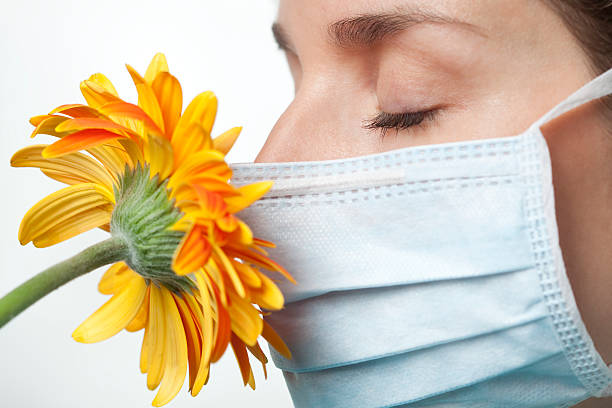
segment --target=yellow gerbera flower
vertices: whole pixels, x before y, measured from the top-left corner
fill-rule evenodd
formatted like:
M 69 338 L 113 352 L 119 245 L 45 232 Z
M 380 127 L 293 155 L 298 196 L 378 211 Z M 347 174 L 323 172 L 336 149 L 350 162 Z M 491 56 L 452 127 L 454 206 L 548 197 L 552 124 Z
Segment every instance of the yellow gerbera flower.
M 141 372 L 147 373 L 147 386 L 152 390 L 160 386 L 152 405 L 161 406 L 169 401 L 180 391 L 189 368 L 189 389 L 195 397 L 208 380 L 210 363 L 218 361 L 230 343 L 238 361 L 244 384 L 255 385 L 247 350 L 262 363 L 264 371 L 267 360 L 258 343 L 260 334 L 279 351 L 290 358 L 289 350 L 263 318 L 261 309 L 277 310 L 283 307 L 283 295 L 274 283 L 260 268 L 279 272 L 293 282 L 293 278 L 279 265 L 267 257 L 266 247 L 274 247 L 272 243 L 254 237 L 249 227 L 234 215 L 264 195 L 271 186 L 271 182 L 257 183 L 237 188 L 230 184 L 231 170 L 224 159 L 242 129 L 237 126 L 211 140 L 210 136 L 216 114 L 217 100 L 211 91 L 196 96 L 182 114 L 182 92 L 178 80 L 169 73 L 165 57 L 157 53 L 143 77 L 128 65 L 128 70 L 138 91 L 138 105 L 123 101 L 108 78 L 98 72 L 80 84 L 87 104 L 61 105 L 46 115 L 32 117 L 31 122 L 36 128 L 31 135 L 46 134 L 60 138 L 52 144 L 30 146 L 16 152 L 11 161 L 12 166 L 40 168 L 47 176 L 69 185 L 37 202 L 25 215 L 19 228 L 19 240 L 24 245 L 31 242 L 38 247 L 50 246 L 97 227 L 108 231 L 126 247 L 123 257 L 106 271 L 99 284 L 99 291 L 113 296 L 74 331 L 73 339 L 87 343 L 104 340 L 124 329 L 132 331 L 144 330 L 140 361 Z

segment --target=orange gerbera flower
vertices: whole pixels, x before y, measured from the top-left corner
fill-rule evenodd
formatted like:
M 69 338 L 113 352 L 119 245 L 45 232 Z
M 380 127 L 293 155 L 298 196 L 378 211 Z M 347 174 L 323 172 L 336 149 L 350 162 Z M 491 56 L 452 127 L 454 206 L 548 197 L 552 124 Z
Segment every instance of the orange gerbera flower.
M 272 182 L 261 182 L 237 188 L 230 184 L 231 170 L 224 160 L 242 128 L 233 128 L 211 140 L 210 136 L 216 114 L 217 100 L 211 91 L 196 96 L 182 114 L 182 91 L 178 80 L 169 73 L 165 57 L 157 53 L 143 77 L 128 65 L 128 70 L 138 91 L 138 106 L 121 100 L 112 84 L 103 74 L 95 74 L 80 84 L 87 104 L 61 105 L 46 115 L 32 117 L 31 122 L 36 127 L 31 136 L 46 134 L 60 138 L 52 144 L 30 146 L 16 152 L 10 163 L 18 167 L 39 167 L 47 176 L 69 185 L 41 200 L 24 215 L 19 232 L 19 240 L 24 245 L 31 241 L 37 247 L 50 246 L 96 227 L 104 229 L 125 243 L 127 250 L 124 260 L 111 266 L 100 280 L 99 291 L 113 296 L 74 331 L 73 339 L 86 343 L 101 341 L 125 329 L 129 331 L 145 330 L 140 358 L 141 371 L 147 374 L 147 386 L 152 390 L 161 385 L 153 402 L 154 407 L 164 405 L 179 392 L 189 368 L 189 390 L 196 396 L 209 378 L 209 365 L 221 358 L 229 343 L 233 348 L 245 385 L 255 386 L 247 350 L 262 363 L 264 371 L 267 360 L 257 341 L 260 335 L 289 358 L 290 353 L 283 342 L 262 318 L 262 309 L 277 310 L 283 307 L 284 299 L 279 289 L 260 268 L 278 272 L 293 281 L 285 269 L 267 257 L 266 247 L 274 247 L 272 243 L 254 237 L 249 227 L 235 215 L 265 194 Z

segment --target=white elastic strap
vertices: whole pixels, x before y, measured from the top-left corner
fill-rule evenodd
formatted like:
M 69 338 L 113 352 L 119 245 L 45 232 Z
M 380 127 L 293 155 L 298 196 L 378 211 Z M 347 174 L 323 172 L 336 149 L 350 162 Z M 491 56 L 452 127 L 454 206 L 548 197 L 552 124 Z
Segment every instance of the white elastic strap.
M 590 81 L 556 106 L 534 123 L 531 127 L 539 127 L 551 120 L 577 107 L 599 98 L 612 94 L 612 68 Z

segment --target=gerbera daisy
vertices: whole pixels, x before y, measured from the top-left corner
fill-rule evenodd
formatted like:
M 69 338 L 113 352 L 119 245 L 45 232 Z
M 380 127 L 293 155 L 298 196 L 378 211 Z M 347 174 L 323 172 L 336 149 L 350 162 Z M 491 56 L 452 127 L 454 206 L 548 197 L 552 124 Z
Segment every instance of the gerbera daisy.
M 265 366 L 267 359 L 257 341 L 260 335 L 280 352 L 290 358 L 289 349 L 262 317 L 264 310 L 277 310 L 283 307 L 283 295 L 273 281 L 260 268 L 278 272 L 293 282 L 286 270 L 268 257 L 265 247 L 273 247 L 273 243 L 254 237 L 249 227 L 235 215 L 265 194 L 272 182 L 257 183 L 237 188 L 230 184 L 231 170 L 224 159 L 242 129 L 236 127 L 212 139 L 210 135 L 216 115 L 217 99 L 211 91 L 196 96 L 182 114 L 182 92 L 178 80 L 169 73 L 165 57 L 157 53 L 143 77 L 128 65 L 128 70 L 138 91 L 138 105 L 123 101 L 108 78 L 96 73 L 80 84 L 87 104 L 60 105 L 47 115 L 35 116 L 29 121 L 36 127 L 31 135 L 46 134 L 60 138 L 52 144 L 30 146 L 15 152 L 11 166 L 40 168 L 47 176 L 69 185 L 37 202 L 25 215 L 19 228 L 19 240 L 24 245 L 31 242 L 38 247 L 48 247 L 96 227 L 108 231 L 120 248 L 114 264 L 104 274 L 99 284 L 99 291 L 113 296 L 74 331 L 73 339 L 88 344 L 106 339 L 123 330 L 144 332 L 140 361 L 141 372 L 147 373 L 147 387 L 152 390 L 160 386 L 152 405 L 160 406 L 170 401 L 179 391 L 189 370 L 189 388 L 192 395 L 197 395 L 208 380 L 210 364 L 218 360 L 230 344 L 236 356 L 244 383 L 256 388 L 247 350 Z

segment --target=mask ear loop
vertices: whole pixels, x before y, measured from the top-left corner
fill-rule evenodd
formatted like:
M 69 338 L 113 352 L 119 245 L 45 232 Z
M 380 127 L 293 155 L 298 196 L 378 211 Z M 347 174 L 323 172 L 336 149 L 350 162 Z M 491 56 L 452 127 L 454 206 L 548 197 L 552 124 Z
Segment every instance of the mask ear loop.
M 530 129 L 537 128 L 561 115 L 582 105 L 599 98 L 612 94 L 612 68 L 587 83 L 549 111 L 530 126 Z
M 530 126 L 528 130 L 533 130 L 539 128 L 548 122 L 582 105 L 605 96 L 612 95 L 612 68 L 611 68 L 584 85 L 561 102 L 545 114 Z M 612 383 L 599 392 L 595 397 L 612 396 Z M 612 364 L 608 364 L 609 373 L 612 375 Z

